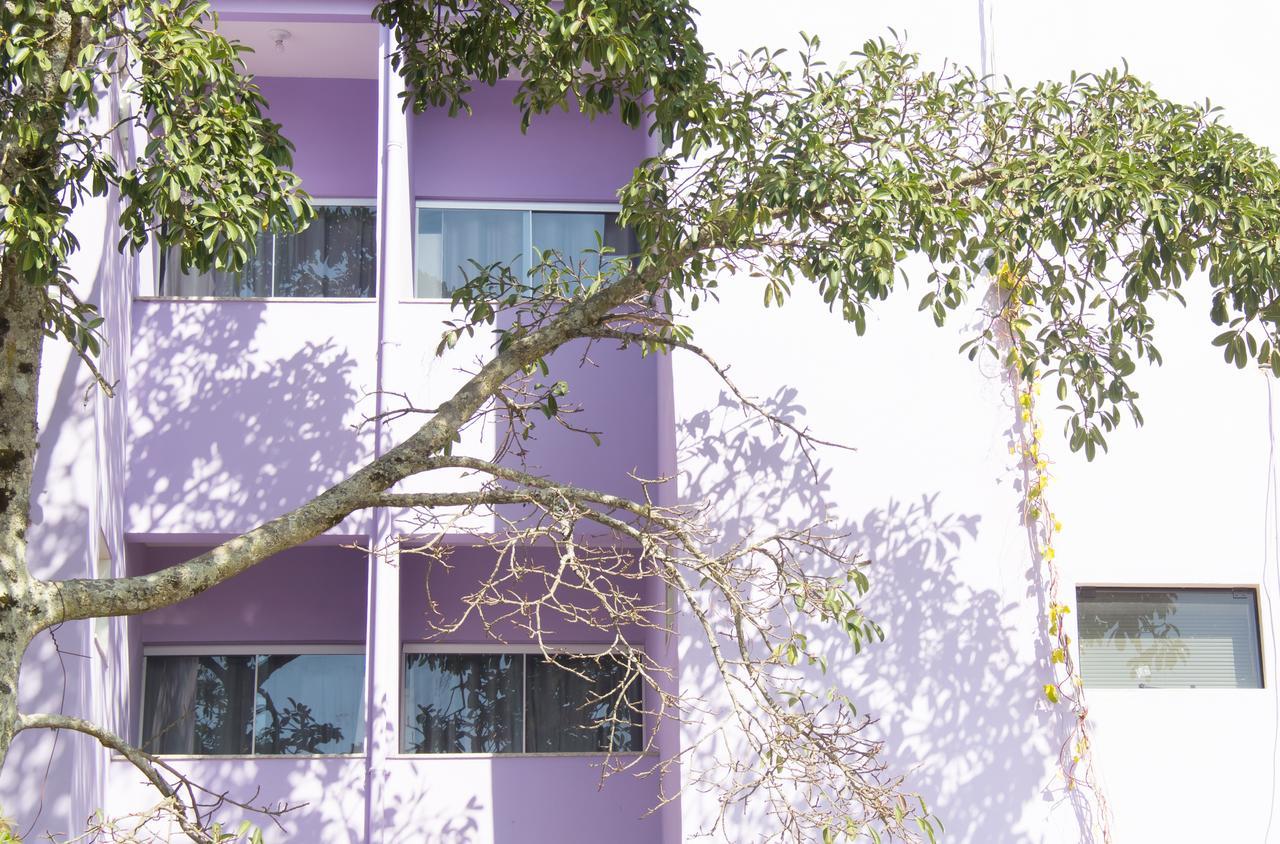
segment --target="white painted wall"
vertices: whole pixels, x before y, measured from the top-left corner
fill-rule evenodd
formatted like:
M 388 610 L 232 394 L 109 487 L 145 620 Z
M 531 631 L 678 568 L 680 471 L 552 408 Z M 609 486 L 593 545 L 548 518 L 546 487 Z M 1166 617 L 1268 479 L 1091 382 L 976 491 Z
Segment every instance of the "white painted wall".
M 750 392 L 794 402 L 815 433 L 855 445 L 858 452 L 823 455 L 824 485 L 807 484 L 764 426 L 749 429 L 757 457 L 742 457 L 740 417 L 715 413 L 716 376 L 688 357 L 674 359 L 676 415 L 681 431 L 682 498 L 712 497 L 728 531 L 738 517 L 777 523 L 805 520 L 821 505 L 876 560 L 869 606 L 889 638 L 869 655 L 844 660 L 839 677 L 878 718 L 892 764 L 938 811 L 953 842 L 1059 842 L 1086 840 L 1053 761 L 1063 734 L 1039 691 L 1049 672 L 1036 642 L 1041 629 L 1007 433 L 1014 416 L 1007 388 L 997 375 L 959 356 L 960 328 L 937 329 L 914 309 L 920 292 L 907 291 L 877 310 L 864 339 L 803 295 L 779 313 L 759 310 L 760 290 L 746 279 L 718 305 L 696 313 L 698 338 Z M 1055 479 L 1049 495 L 1066 528 L 1058 545 L 1066 598 L 1074 604 L 1074 583 L 1260 586 L 1266 690 L 1094 690 L 1089 695 L 1100 774 L 1113 813 L 1116 842 L 1280 842 L 1274 602 L 1278 599 L 1274 503 L 1265 497 L 1274 424 L 1269 417 L 1270 387 L 1261 373 L 1228 368 L 1211 345 L 1206 296 L 1192 295 L 1189 310 L 1165 313 L 1159 335 L 1166 366 L 1139 376 L 1146 428 L 1126 428 L 1111 439 L 1111 454 L 1086 465 L 1058 436 L 1063 418 L 1048 416 L 1045 426 Z M 764 44 L 783 46 L 795 30 L 819 33 L 833 58 L 894 26 L 931 63 L 948 57 L 978 67 L 982 61 L 981 15 L 989 14 L 986 49 L 997 72 L 1022 82 L 1115 64 L 1123 57 L 1166 96 L 1224 104 L 1229 122 L 1263 143 L 1280 144 L 1280 115 L 1273 109 L 1271 55 L 1280 10 L 1264 3 L 1044 2 L 812 2 L 800 4 L 707 0 L 701 4 L 704 39 L 720 54 Z M 709 798 L 690 792 L 682 803 L 686 841 L 713 816 Z M 705 679 L 702 656 L 687 648 L 681 678 L 694 688 Z M 729 840 L 749 840 L 749 817 Z

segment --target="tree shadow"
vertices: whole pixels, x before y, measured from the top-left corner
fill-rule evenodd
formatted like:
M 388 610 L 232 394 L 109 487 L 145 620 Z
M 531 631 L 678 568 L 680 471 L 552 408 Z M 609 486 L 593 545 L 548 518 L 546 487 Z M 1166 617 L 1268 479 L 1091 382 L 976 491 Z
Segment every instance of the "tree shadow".
M 810 465 L 795 440 L 748 416 L 723 392 L 717 404 L 677 422 L 681 501 L 708 505 L 706 516 L 724 548 L 766 528 L 801 528 L 825 520 L 822 530 L 866 557 L 871 588 L 861 603 L 867 614 L 882 626 L 887 638 L 859 654 L 839 631 L 814 626 L 806 631 L 830 664 L 830 673 L 806 672 L 806 687 L 819 692 L 834 684 L 875 720 L 868 735 L 883 740 L 888 773 L 905 775 L 905 790 L 919 793 L 946 826 L 945 840 L 995 842 L 1029 840 L 1019 829 L 1034 803 L 1051 798 L 1043 792 L 1063 728 L 1040 697 L 1041 642 L 1029 624 L 1024 597 L 981 586 L 973 574 L 996 562 L 983 559 L 978 541 L 982 530 L 981 514 L 947 511 L 940 492 L 923 490 L 911 501 L 890 497 L 856 517 L 845 512 L 840 501 L 849 499 L 847 479 L 837 477 L 822 453 Z M 682 635 L 680 659 L 683 693 L 716 702 L 714 670 L 701 634 Z M 739 751 L 730 733 L 693 752 L 684 764 L 706 770 Z M 806 411 L 793 388 L 782 388 L 761 405 L 803 428 Z M 715 815 L 706 798 L 686 798 L 684 834 L 689 839 L 708 829 Z M 758 806 L 734 810 L 726 835 L 767 822 Z
M 371 455 L 371 436 L 356 431 L 363 393 L 360 382 L 372 383 L 373 340 L 360 349 L 361 330 L 348 335 L 323 324 L 297 338 L 298 324 L 311 325 L 318 313 L 333 318 L 336 309 L 355 308 L 350 324 L 357 329 L 374 311 L 365 305 L 243 302 L 161 302 L 142 303 L 135 313 L 127 492 L 131 532 L 232 533 L 247 529 L 302 503 L 346 474 Z

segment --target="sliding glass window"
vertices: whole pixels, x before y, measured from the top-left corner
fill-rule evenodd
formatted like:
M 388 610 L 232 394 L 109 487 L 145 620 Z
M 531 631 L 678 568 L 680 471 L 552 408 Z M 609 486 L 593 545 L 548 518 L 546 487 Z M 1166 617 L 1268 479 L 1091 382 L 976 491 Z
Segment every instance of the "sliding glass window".
M 557 273 L 568 288 L 608 271 L 613 262 L 636 251 L 632 232 L 618 225 L 615 211 L 544 209 L 480 208 L 420 206 L 417 221 L 415 297 L 422 298 L 446 298 L 470 280 L 487 274 L 496 293 L 502 287 L 501 280 L 513 280 L 537 289 L 551 272 Z
M 628 674 L 626 664 L 610 656 L 560 656 L 552 660 L 539 654 L 451 653 L 405 653 L 404 682 L 404 710 L 401 745 L 405 753 L 576 753 L 633 752 L 643 749 L 643 689 L 636 678 Z
M 1082 587 L 1077 590 L 1081 672 L 1086 687 L 1117 688 L 1262 688 L 1257 596 L 1253 588 L 1128 588 Z
M 316 216 L 305 230 L 294 234 L 260 234 L 256 241 L 256 251 L 242 271 L 234 273 L 217 270 L 202 273 L 182 271 L 177 248 L 162 254 L 159 267 L 159 295 L 176 297 L 263 298 L 367 298 L 375 296 L 377 267 L 376 256 L 376 209 L 373 204 L 351 203 L 347 204 L 319 204 L 315 206 Z
M 141 749 L 157 754 L 246 755 L 351 754 L 364 750 L 364 655 L 357 652 L 249 655 L 146 655 Z

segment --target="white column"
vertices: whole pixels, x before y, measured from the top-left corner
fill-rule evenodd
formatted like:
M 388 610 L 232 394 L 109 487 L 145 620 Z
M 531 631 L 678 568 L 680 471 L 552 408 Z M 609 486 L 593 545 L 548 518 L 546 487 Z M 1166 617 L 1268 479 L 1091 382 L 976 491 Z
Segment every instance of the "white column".
M 368 680 L 366 842 L 388 841 L 387 832 L 378 826 L 387 806 L 388 757 L 398 752 L 398 724 L 400 716 L 400 599 L 399 550 L 388 513 L 380 510 L 372 514 L 371 529 L 374 552 L 370 555 L 367 658 Z M 391 31 L 383 29 L 380 36 L 378 206 L 379 235 L 378 250 L 379 264 L 378 287 L 379 309 L 377 384 L 379 392 L 384 388 L 384 354 L 392 309 L 406 293 L 412 270 L 412 195 L 410 183 L 407 116 L 401 105 L 404 82 L 388 60 L 395 42 Z M 387 444 L 383 425 L 377 425 L 375 449 L 380 455 Z M 380 394 L 375 405 L 380 413 L 383 403 Z

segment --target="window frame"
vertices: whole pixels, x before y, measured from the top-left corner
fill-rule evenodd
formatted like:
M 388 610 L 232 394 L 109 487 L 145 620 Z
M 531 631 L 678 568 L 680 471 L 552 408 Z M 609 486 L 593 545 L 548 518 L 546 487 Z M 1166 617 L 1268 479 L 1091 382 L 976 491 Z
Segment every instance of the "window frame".
M 416 295 L 418 268 L 418 237 L 419 211 L 425 209 L 447 210 L 508 211 L 530 212 L 523 224 L 524 241 L 532 245 L 532 213 L 541 212 L 618 214 L 623 210 L 621 204 L 614 202 L 551 202 L 487 201 L 416 199 L 414 203 L 411 228 L 412 270 L 410 274 L 408 295 L 399 297 L 401 303 L 415 303 L 452 304 L 452 296 L 434 297 L 420 297 Z
M 1190 583 L 1186 582 L 1164 583 L 1136 583 L 1076 582 L 1074 586 L 1074 603 L 1071 608 L 1073 617 L 1072 624 L 1074 634 L 1071 645 L 1074 649 L 1078 676 L 1084 682 L 1088 694 L 1107 693 L 1143 693 L 1153 691 L 1168 693 L 1188 692 L 1195 693 L 1246 693 L 1271 691 L 1273 679 L 1268 669 L 1269 660 L 1267 630 L 1263 622 L 1263 614 L 1271 612 L 1265 587 L 1259 583 Z M 1113 592 L 1160 592 L 1247 591 L 1252 594 L 1254 611 L 1254 634 L 1257 647 L 1259 685 L 1255 687 L 1227 686 L 1145 686 L 1137 687 L 1091 686 L 1084 680 L 1082 661 L 1083 638 L 1079 631 L 1081 592 L 1086 590 L 1101 590 Z
M 650 737 L 650 719 L 644 710 L 640 714 L 642 749 L 622 751 L 577 751 L 531 752 L 524 749 L 528 741 L 527 725 L 523 723 L 527 710 L 528 676 L 521 676 L 522 750 L 515 752 L 414 753 L 402 750 L 405 736 L 405 717 L 408 707 L 408 689 L 406 683 L 406 656 L 413 654 L 446 654 L 488 656 L 516 655 L 527 656 L 590 656 L 606 654 L 612 650 L 610 645 L 595 643 L 574 644 L 558 643 L 553 646 L 542 646 L 535 644 L 504 644 L 495 646 L 465 643 L 440 643 L 402 642 L 399 655 L 399 686 L 396 749 L 389 758 L 411 760 L 556 758 L 561 757 L 601 759 L 610 756 L 636 757 L 653 755 L 652 751 L 645 749 Z M 649 696 L 641 686 L 642 702 Z M 525 663 L 521 660 L 521 673 L 525 673 Z M 633 647 L 635 651 L 643 653 L 643 648 Z
M 142 665 L 139 674 L 139 701 L 136 726 L 137 743 L 140 747 L 144 740 L 147 667 L 147 657 L 177 656 L 183 657 L 222 656 L 254 656 L 359 655 L 365 657 L 364 677 L 360 687 L 360 698 L 365 730 L 365 750 L 357 753 L 293 754 L 196 754 L 192 753 L 176 754 L 155 753 L 151 755 L 168 759 L 221 760 L 332 759 L 348 759 L 365 758 L 368 748 L 368 689 L 369 667 L 366 646 L 347 643 L 329 645 L 312 643 L 294 645 L 280 644 L 255 645 L 243 643 L 236 643 L 223 646 L 202 643 L 197 645 L 142 645 Z M 255 667 L 254 695 L 257 696 L 257 680 Z M 256 729 L 251 747 L 256 747 Z
M 151 274 L 151 293 L 135 295 L 134 300 L 142 301 L 225 303 L 230 302 L 260 302 L 335 303 L 375 303 L 379 300 L 378 256 L 375 255 L 374 295 L 366 297 L 316 297 L 262 296 L 248 297 L 226 296 L 180 296 L 159 292 L 163 281 L 161 277 L 162 255 L 158 246 L 153 240 L 151 246 L 153 266 Z M 373 208 L 375 213 L 375 228 L 381 210 L 377 198 L 317 197 L 311 197 L 312 207 L 343 206 Z M 382 245 L 380 235 L 376 241 L 378 248 Z

